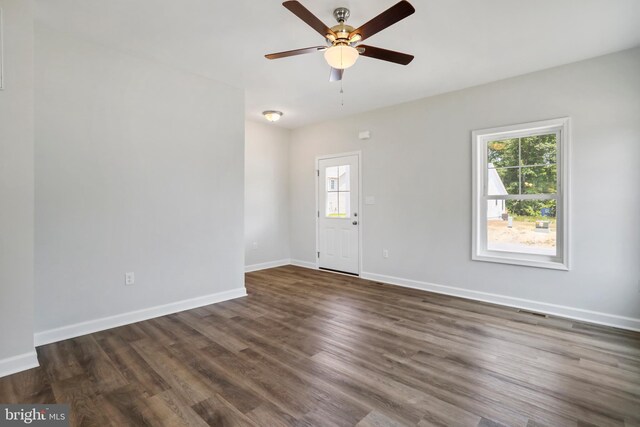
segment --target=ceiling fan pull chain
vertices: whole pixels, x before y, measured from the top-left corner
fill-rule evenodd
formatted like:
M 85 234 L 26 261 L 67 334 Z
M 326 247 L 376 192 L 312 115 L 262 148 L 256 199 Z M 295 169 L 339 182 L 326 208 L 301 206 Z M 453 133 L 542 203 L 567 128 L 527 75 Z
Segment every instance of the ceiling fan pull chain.
M 341 101 L 341 105 L 343 108 L 344 104 L 344 95 L 343 86 L 343 82 L 344 81 L 340 80 L 340 84 L 341 88 L 340 87 Z

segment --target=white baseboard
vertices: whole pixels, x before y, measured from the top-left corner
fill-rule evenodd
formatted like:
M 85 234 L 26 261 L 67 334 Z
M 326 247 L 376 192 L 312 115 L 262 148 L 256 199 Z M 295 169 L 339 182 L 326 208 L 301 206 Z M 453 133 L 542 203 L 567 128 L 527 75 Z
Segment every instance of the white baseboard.
M 35 350 L 33 351 L 19 355 L 3 359 L 0 360 L 0 378 L 6 376 L 22 371 L 40 366 L 37 358 L 37 354 Z
M 39 346 L 96 332 L 137 322 L 178 312 L 237 298 L 246 296 L 246 289 L 243 287 L 217 293 L 148 308 L 83 322 L 35 333 L 34 338 L 35 345 Z
M 317 265 L 315 263 L 311 262 L 294 259 L 290 259 L 290 264 L 295 266 L 307 268 L 312 269 L 317 269 Z
M 279 260 L 267 262 L 255 264 L 245 266 L 245 273 L 256 271 L 272 268 L 283 266 L 292 264 L 290 259 L 282 259 Z
M 507 306 L 582 321 L 634 331 L 640 331 L 640 319 L 599 312 L 571 307 L 501 295 L 430 283 L 371 273 L 363 272 L 360 278 L 394 285 L 464 298 Z
M 313 269 L 317 269 L 316 263 L 294 259 L 283 259 L 280 260 L 262 263 L 250 265 L 245 266 L 245 272 L 251 272 L 256 271 L 288 265 L 292 265 L 305 268 Z

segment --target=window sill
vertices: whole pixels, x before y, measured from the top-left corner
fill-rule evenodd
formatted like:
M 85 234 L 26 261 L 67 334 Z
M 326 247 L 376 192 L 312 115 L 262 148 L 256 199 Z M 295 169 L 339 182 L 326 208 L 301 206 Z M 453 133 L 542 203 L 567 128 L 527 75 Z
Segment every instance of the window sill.
M 524 259 L 518 256 L 520 254 L 502 254 L 498 255 L 493 253 L 485 253 L 481 254 L 475 254 L 472 256 L 472 260 L 477 261 L 490 262 L 539 268 L 554 269 L 554 270 L 569 271 L 569 268 L 566 262 L 556 261 L 549 259 Z

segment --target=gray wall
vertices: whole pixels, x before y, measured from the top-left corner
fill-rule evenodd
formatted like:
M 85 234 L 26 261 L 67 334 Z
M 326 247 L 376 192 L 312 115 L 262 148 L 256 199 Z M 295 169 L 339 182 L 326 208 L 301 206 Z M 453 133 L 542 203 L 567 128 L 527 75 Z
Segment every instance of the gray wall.
M 289 155 L 290 131 L 270 124 L 247 121 L 245 125 L 245 265 L 249 266 L 264 263 L 290 259 L 289 246 Z
M 35 129 L 36 225 L 35 284 L 35 331 L 39 332 L 76 323 L 243 287 L 244 253 L 243 237 L 244 118 L 242 90 L 70 37 L 36 25 Z M 135 272 L 136 285 L 124 287 L 124 273 Z
M 33 13 L 31 1 L 0 0 L 4 16 L 4 59 L 5 89 L 0 91 L 0 360 L 33 351 L 33 258 L 34 254 L 33 239 L 34 232 L 33 215 L 34 206 L 33 161 Z
M 363 268 L 365 272 L 625 316 L 640 318 L 640 122 L 640 48 L 594 59 L 316 125 L 293 130 L 290 158 L 291 172 L 291 257 L 295 259 L 315 263 L 315 242 L 314 157 L 320 155 L 359 150 L 363 152 L 363 196 L 375 195 L 377 204 L 365 206 L 362 214 L 363 236 Z M 571 116 L 573 130 L 571 251 L 572 271 L 566 272 L 471 261 L 471 130 L 560 117 Z M 370 141 L 358 141 L 358 130 L 371 130 Z M 388 260 L 381 257 L 384 248 L 391 252 Z

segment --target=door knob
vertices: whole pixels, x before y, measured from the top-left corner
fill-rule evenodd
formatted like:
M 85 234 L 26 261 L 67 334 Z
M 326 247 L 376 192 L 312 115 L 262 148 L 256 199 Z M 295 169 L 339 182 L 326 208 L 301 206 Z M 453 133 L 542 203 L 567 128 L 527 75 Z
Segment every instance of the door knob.
M 353 221 L 352 224 L 353 225 L 358 225 L 358 222 L 357 221 Z

